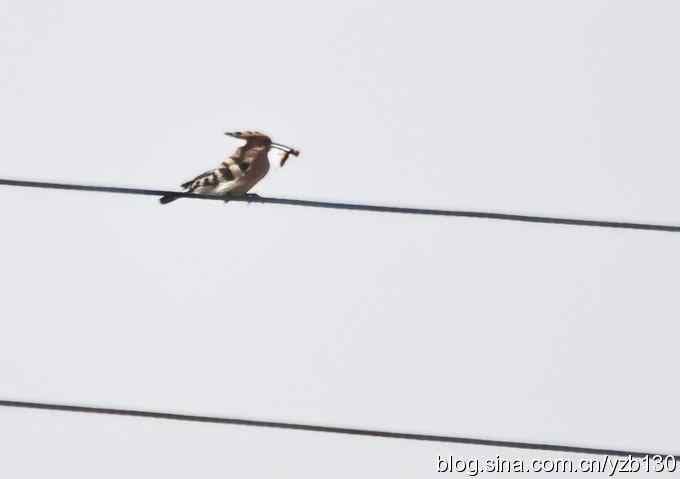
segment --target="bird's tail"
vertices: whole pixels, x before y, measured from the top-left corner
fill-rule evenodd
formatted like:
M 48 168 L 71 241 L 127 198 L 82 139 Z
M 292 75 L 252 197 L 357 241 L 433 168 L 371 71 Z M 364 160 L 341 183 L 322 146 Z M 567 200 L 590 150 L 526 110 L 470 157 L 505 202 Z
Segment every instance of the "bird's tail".
M 171 195 L 167 195 L 160 198 L 160 203 L 164 205 L 172 202 L 180 198 L 180 197 L 175 195 L 169 194 Z

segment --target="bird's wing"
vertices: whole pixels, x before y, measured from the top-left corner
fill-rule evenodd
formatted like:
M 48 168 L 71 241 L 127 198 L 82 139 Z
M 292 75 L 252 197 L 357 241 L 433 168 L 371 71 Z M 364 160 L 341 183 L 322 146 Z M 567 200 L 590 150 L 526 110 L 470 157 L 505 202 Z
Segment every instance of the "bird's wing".
M 207 171 L 184 183 L 180 186 L 184 189 L 191 189 L 197 181 L 208 177 L 214 173 L 214 169 L 212 169 Z

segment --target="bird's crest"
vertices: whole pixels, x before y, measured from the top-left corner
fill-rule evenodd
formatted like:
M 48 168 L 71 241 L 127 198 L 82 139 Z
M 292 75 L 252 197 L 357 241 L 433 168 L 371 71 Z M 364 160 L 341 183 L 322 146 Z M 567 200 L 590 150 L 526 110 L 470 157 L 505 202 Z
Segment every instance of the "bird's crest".
M 266 134 L 262 132 L 255 130 L 249 130 L 245 131 L 237 131 L 224 133 L 227 135 L 232 137 L 251 141 L 254 140 L 271 141 L 271 138 Z

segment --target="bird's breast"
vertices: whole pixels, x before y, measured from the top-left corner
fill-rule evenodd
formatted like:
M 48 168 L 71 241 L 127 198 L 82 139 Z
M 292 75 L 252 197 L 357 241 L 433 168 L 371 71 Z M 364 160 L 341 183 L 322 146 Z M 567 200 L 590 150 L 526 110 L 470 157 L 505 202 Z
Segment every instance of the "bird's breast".
M 266 153 L 265 154 L 254 159 L 245 173 L 240 177 L 233 181 L 231 186 L 228 191 L 233 194 L 242 194 L 248 192 L 253 187 L 268 173 L 270 166 Z

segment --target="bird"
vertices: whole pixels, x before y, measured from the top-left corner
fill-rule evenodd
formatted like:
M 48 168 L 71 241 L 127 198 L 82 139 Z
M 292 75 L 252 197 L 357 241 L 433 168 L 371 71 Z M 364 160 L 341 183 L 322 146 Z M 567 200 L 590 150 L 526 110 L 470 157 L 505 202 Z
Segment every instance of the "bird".
M 248 193 L 267 173 L 270 167 L 268 152 L 273 148 L 278 149 L 284 152 L 280 162 L 281 168 L 286 163 L 290 155 L 299 156 L 299 150 L 282 144 L 273 142 L 269 136 L 262 132 L 254 130 L 255 131 L 240 131 L 226 132 L 225 135 L 246 141 L 246 143 L 238 148 L 230 155 L 215 169 L 209 170 L 182 184 L 181 187 L 189 193 L 206 194 L 220 196 L 224 196 L 226 200 L 233 196 L 244 196 L 256 198 L 260 196 Z M 165 205 L 182 197 L 174 194 L 170 194 L 160 198 L 160 203 Z

